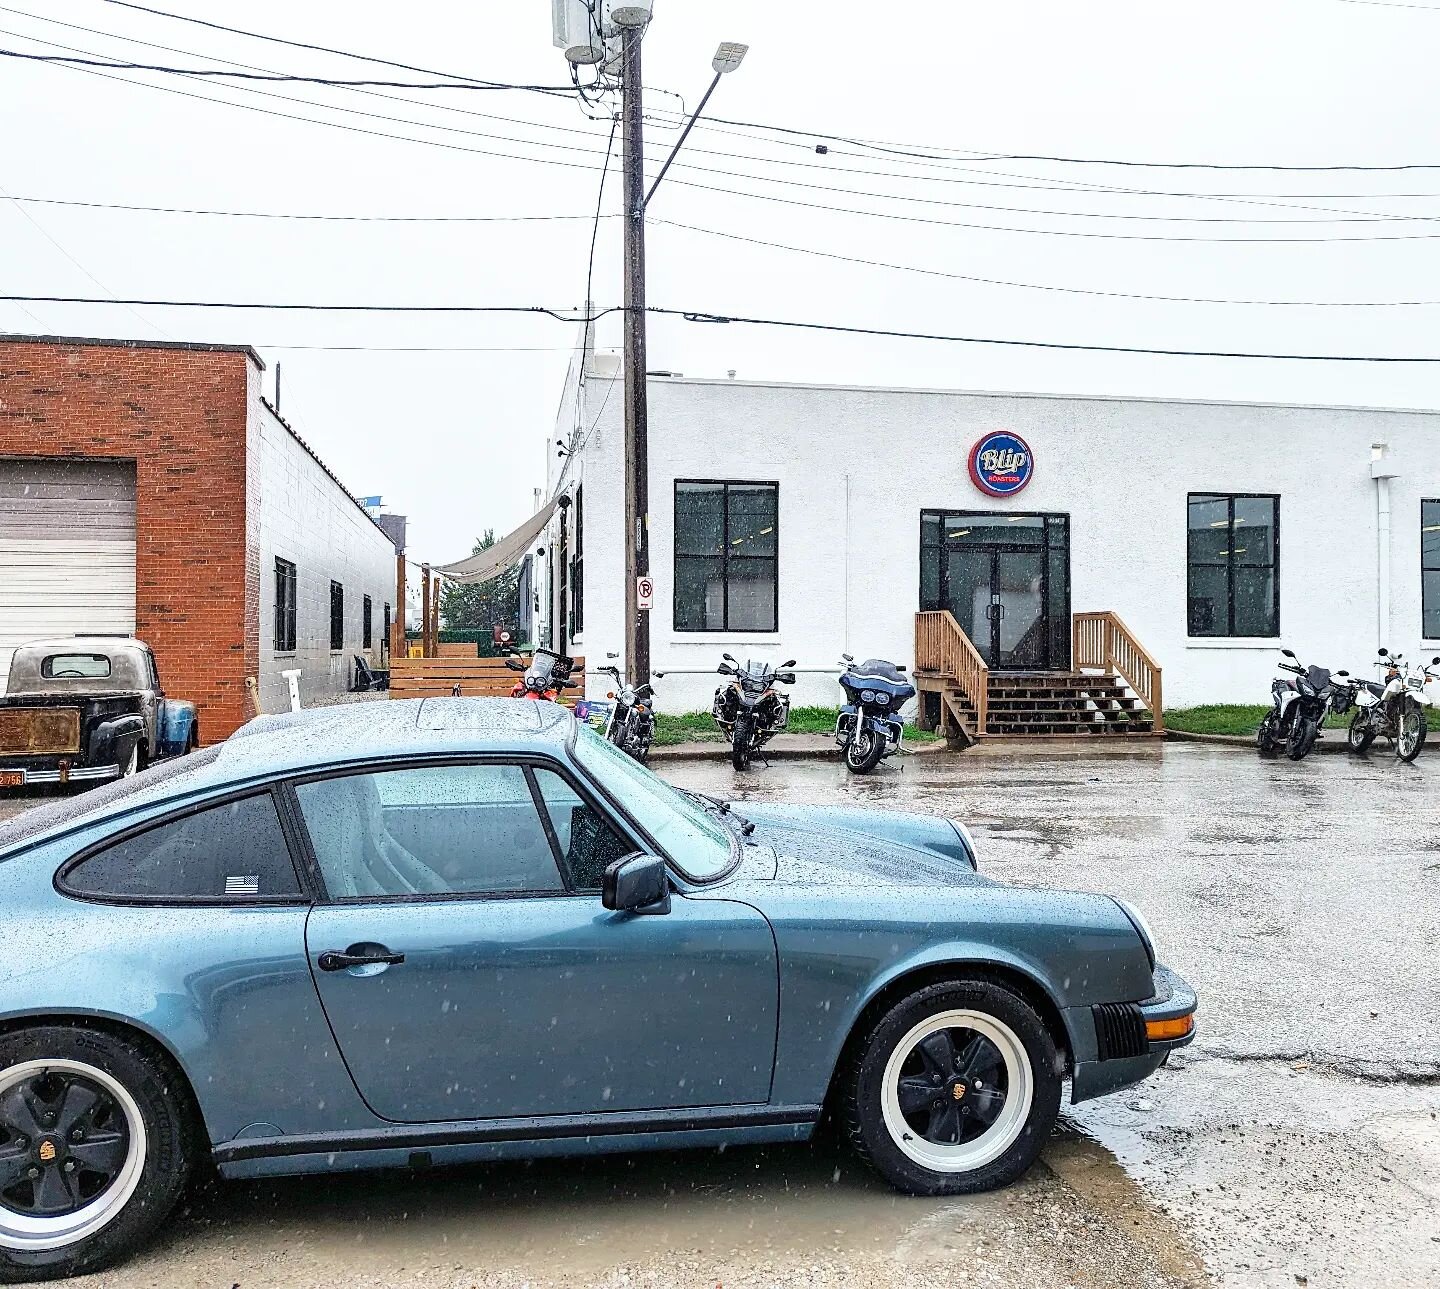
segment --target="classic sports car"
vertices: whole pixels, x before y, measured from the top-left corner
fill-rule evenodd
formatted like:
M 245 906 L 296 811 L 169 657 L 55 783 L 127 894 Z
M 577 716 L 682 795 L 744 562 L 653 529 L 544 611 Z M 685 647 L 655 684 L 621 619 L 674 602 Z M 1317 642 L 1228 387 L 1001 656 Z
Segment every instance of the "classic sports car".
M 552 703 L 434 698 L 259 718 L 223 744 L 0 824 L 0 901 L 7 939 L 30 965 L 0 975 L 0 1282 L 90 1272 L 132 1249 L 167 1217 L 197 1163 L 209 1158 L 224 1177 L 439 1165 L 504 1157 L 805 1140 L 829 1107 L 860 1154 L 900 1190 L 947 1195 L 1008 1184 L 1034 1161 L 1057 1114 L 1065 1075 L 1075 1102 L 1137 1083 L 1192 1037 L 1195 994 L 1161 965 L 1140 914 L 1109 897 L 1006 887 L 980 875 L 965 826 L 915 815 L 727 803 L 674 789 Z

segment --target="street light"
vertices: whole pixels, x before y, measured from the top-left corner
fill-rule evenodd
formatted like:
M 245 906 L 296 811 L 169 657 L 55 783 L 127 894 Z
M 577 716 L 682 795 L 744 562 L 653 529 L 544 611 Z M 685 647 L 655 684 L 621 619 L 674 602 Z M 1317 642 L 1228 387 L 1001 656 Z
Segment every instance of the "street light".
M 726 41 L 720 44 L 712 60 L 712 66 L 715 76 L 684 128 L 645 197 L 645 203 L 647 207 L 655 192 L 703 111 L 723 76 L 737 69 L 741 64 L 749 48 L 746 44 Z

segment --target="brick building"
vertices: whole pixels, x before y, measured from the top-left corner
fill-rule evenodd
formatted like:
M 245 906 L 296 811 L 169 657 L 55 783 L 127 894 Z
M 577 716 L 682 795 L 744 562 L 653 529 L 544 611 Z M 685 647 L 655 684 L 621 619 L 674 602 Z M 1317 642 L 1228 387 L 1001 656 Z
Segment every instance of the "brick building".
M 2 335 L 0 339 L 0 686 L 12 647 L 30 638 L 85 632 L 132 632 L 154 647 L 168 693 L 198 702 L 202 742 L 224 738 L 250 715 L 245 679 L 258 677 L 262 710 L 280 710 L 287 702 L 282 670 L 298 668 L 306 701 L 349 689 L 354 654 L 382 662 L 395 595 L 396 553 L 390 539 L 261 396 L 262 361 L 249 347 Z

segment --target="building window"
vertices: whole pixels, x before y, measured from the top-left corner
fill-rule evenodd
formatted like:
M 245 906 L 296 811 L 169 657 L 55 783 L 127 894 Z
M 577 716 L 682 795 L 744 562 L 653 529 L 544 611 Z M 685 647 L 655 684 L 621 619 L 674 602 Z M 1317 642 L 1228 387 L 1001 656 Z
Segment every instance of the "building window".
M 1279 557 L 1278 536 L 1279 496 L 1240 494 L 1236 495 L 1190 494 L 1188 508 L 1188 634 L 1192 637 L 1277 637 L 1279 633 Z
M 569 536 L 568 507 L 561 507 L 558 553 L 554 561 L 558 563 L 558 588 L 556 612 L 559 621 L 558 648 L 565 653 L 572 633 L 569 620 L 570 607 L 569 600 Z
M 675 541 L 674 626 L 677 631 L 778 631 L 778 484 L 701 481 L 677 481 L 675 488 Z
M 392 620 L 392 609 L 390 603 L 384 603 L 383 608 L 383 628 L 382 649 L 388 651 L 391 646 Z
M 1422 629 L 1422 636 L 1427 639 L 1440 639 L 1440 499 L 1422 499 L 1421 507 Z
M 373 631 L 372 622 L 373 610 L 371 596 L 363 596 L 362 607 L 362 649 L 371 649 L 373 641 Z
M 570 628 L 572 637 L 579 636 L 584 630 L 583 575 L 583 488 L 577 487 L 574 505 L 574 539 L 569 571 L 570 607 Z
M 330 650 L 341 651 L 344 647 L 344 594 L 343 587 L 340 583 L 332 581 L 330 585 Z
M 297 609 L 296 586 L 296 566 L 292 562 L 277 558 L 275 562 L 275 599 L 274 648 L 277 653 L 293 652 L 296 648 L 296 627 Z

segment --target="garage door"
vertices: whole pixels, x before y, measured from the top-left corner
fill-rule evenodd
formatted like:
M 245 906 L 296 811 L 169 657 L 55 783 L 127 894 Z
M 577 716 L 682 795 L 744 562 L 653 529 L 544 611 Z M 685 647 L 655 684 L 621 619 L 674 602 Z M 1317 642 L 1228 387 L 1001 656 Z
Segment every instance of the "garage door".
M 88 633 L 131 633 L 135 626 L 135 463 L 51 458 L 0 458 L 0 690 L 8 673 L 9 656 L 15 645 L 37 638 Z

